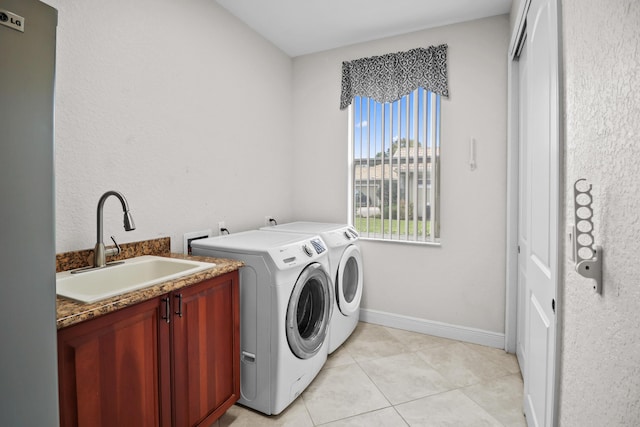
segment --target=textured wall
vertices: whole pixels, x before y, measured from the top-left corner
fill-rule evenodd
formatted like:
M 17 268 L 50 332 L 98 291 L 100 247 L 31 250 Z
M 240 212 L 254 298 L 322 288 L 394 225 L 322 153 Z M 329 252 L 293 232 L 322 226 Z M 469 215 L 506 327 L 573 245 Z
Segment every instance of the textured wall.
M 442 99 L 442 204 L 441 247 L 367 241 L 362 242 L 365 284 L 364 308 L 499 333 L 504 333 L 506 160 L 506 53 L 508 41 L 508 15 L 495 17 L 432 29 L 295 58 L 293 87 L 295 159 L 296 179 L 294 183 L 294 218 L 342 222 L 347 221 L 347 151 L 348 111 L 339 111 L 341 61 L 444 43 L 448 44 L 450 99 Z M 478 169 L 470 172 L 468 165 L 469 137 L 476 137 Z M 318 173 L 310 173 L 314 166 Z
M 497 17 L 384 40 L 296 60 L 295 75 L 291 60 L 212 1 L 194 0 L 178 3 L 167 0 L 110 1 L 46 0 L 59 10 L 56 110 L 56 251 L 61 252 L 94 247 L 96 204 L 104 190 L 120 190 L 127 197 L 137 225 L 136 231 L 124 233 L 118 201 L 112 198 L 105 204 L 105 238 L 113 234 L 121 243 L 165 236 L 172 237 L 172 251 L 182 251 L 182 233 L 216 227 L 221 220 L 234 232 L 262 225 L 265 215 L 273 215 L 281 222 L 294 219 L 346 221 L 346 112 L 337 109 L 341 60 L 446 42 L 450 44 L 452 97 L 443 103 L 443 137 L 449 145 L 443 152 L 443 244 L 442 248 L 372 245 L 369 259 L 387 259 L 391 268 L 370 261 L 369 278 L 380 277 L 367 294 L 366 307 L 497 332 L 504 331 L 504 169 L 505 165 L 507 17 Z M 468 140 L 472 135 L 478 139 L 478 170 L 472 173 L 467 168 Z
M 594 203 L 595 241 L 604 247 L 604 287 L 601 297 L 592 291 L 592 281 L 576 274 L 572 263 L 567 262 L 561 291 L 564 298 L 564 313 L 560 401 L 560 425 L 565 426 L 640 426 L 640 277 L 638 265 L 640 250 L 640 3 L 636 0 L 610 0 L 605 3 L 598 0 L 564 0 L 562 4 L 566 129 L 566 217 L 568 223 L 573 223 L 572 185 L 578 178 L 585 178 L 593 185 Z
M 217 231 L 217 221 L 224 221 L 232 231 L 262 226 L 265 214 L 287 219 L 291 205 L 291 90 L 292 72 L 291 59 L 225 11 L 214 1 L 126 0 L 45 0 L 59 10 L 57 79 L 56 88 L 56 212 L 57 252 L 93 247 L 96 237 L 96 206 L 101 193 L 112 189 L 122 191 L 128 199 L 137 227 L 136 231 L 124 233 L 119 202 L 111 198 L 105 205 L 105 236 L 115 235 L 121 243 L 165 236 L 172 237 L 172 251 L 182 251 L 183 232 L 212 228 Z

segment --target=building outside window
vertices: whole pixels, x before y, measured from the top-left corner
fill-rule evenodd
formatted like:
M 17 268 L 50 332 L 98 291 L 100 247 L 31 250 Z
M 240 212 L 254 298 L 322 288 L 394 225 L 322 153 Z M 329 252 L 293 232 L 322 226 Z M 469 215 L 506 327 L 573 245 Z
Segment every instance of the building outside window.
M 381 103 L 367 97 L 355 96 L 351 108 L 351 166 L 350 186 L 353 190 L 351 217 L 353 224 L 364 238 L 435 243 L 439 242 L 439 179 L 440 157 L 440 96 L 419 88 L 395 102 Z
M 440 135 L 441 97 L 448 97 L 447 60 L 447 44 L 343 62 L 340 108 L 349 110 L 349 192 L 352 198 L 349 203 L 350 221 L 364 238 L 419 243 L 440 243 Z

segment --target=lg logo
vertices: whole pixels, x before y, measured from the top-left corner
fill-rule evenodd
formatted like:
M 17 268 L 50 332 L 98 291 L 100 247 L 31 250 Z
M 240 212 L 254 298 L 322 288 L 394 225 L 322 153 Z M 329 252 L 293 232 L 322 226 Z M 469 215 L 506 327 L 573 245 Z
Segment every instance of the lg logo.
M 0 10 L 0 24 L 17 30 L 23 32 L 24 30 L 24 18 L 7 11 Z

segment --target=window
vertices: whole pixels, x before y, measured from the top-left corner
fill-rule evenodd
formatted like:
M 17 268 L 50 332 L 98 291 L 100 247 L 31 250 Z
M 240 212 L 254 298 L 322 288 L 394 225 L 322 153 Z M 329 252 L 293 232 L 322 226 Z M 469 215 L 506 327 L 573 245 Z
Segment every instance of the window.
M 349 135 L 350 165 L 349 193 L 352 197 L 349 208 L 352 222 L 362 237 L 394 241 L 439 243 L 440 157 L 440 97 L 448 97 L 447 58 L 447 44 L 342 62 L 340 109 L 350 109 L 350 127 Z
M 354 96 L 350 109 L 350 193 L 353 197 L 350 208 L 352 220 L 361 237 L 397 241 L 439 243 L 440 159 L 440 95 L 419 88 L 396 101 L 382 103 L 365 96 Z

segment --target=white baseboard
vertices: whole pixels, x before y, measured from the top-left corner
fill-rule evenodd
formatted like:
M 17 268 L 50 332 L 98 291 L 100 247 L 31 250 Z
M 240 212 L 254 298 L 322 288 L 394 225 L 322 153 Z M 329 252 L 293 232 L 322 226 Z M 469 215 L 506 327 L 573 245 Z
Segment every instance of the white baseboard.
M 390 313 L 369 309 L 360 308 L 360 321 L 400 329 L 456 340 L 503 349 L 505 348 L 505 338 L 504 334 L 472 328 L 433 321 Z

